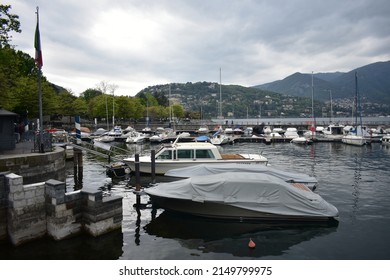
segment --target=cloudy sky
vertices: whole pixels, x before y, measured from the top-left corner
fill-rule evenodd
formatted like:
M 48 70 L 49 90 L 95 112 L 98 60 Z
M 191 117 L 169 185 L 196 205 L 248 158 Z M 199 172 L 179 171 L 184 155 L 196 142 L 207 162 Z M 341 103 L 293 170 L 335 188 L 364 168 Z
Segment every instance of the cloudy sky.
M 39 5 L 41 41 L 43 53 L 43 71 L 48 80 L 66 88 L 77 95 L 89 88 L 94 88 L 103 81 L 117 86 L 115 95 L 134 95 L 147 86 L 176 82 L 182 83 L 204 81 L 219 82 L 221 68 L 222 84 L 233 84 L 251 86 L 278 80 L 296 72 L 310 73 L 317 72 L 349 71 L 373 62 L 390 60 L 390 2 L 386 0 L 246 0 L 105 0 L 91 1 L 69 0 L 5 0 L 3 4 L 12 5 L 11 13 L 18 15 L 23 33 L 13 33 L 12 44 L 34 57 L 34 34 L 36 22 L 36 7 Z

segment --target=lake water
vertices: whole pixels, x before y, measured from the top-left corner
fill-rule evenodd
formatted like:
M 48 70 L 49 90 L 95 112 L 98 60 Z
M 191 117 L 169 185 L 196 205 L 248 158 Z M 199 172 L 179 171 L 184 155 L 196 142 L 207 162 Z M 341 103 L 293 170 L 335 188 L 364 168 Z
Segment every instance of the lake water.
M 213 259 L 222 260 L 228 259 L 305 260 L 390 260 L 390 149 L 378 143 L 362 147 L 349 146 L 341 143 L 315 143 L 310 146 L 300 146 L 288 143 L 277 143 L 270 145 L 259 143 L 240 143 L 221 147 L 224 152 L 240 152 L 261 153 L 268 158 L 269 164 L 276 168 L 308 174 L 316 177 L 319 182 L 316 192 L 329 202 L 337 207 L 340 213 L 339 223 L 330 225 L 282 223 L 244 223 L 219 221 L 183 216 L 165 212 L 161 209 L 152 209 L 147 196 L 141 197 L 141 208 L 134 207 L 136 199 L 132 191 L 133 180 L 115 181 L 111 190 L 106 189 L 105 161 L 89 155 L 84 155 L 84 188 L 102 189 L 106 195 L 118 195 L 123 197 L 123 218 L 122 231 L 95 238 L 83 236 L 61 241 L 41 240 L 15 248 L 10 245 L 0 245 L 0 259 L 99 259 L 110 260 L 121 259 L 152 260 L 156 259 L 207 260 Z M 149 143 L 142 146 L 127 146 L 131 153 L 150 153 Z M 73 190 L 73 170 L 70 162 L 67 183 L 68 190 Z M 255 250 L 247 248 L 250 237 L 257 245 Z M 142 177 L 142 186 L 150 184 L 150 177 Z M 163 181 L 163 177 L 157 177 L 156 182 Z

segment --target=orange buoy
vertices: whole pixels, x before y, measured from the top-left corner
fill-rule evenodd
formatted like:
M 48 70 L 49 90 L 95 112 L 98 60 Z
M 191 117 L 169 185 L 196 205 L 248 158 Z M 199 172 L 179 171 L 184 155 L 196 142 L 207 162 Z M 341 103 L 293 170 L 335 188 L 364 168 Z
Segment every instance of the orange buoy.
M 250 238 L 250 240 L 248 246 L 248 247 L 252 249 L 256 247 L 256 245 L 254 241 Z

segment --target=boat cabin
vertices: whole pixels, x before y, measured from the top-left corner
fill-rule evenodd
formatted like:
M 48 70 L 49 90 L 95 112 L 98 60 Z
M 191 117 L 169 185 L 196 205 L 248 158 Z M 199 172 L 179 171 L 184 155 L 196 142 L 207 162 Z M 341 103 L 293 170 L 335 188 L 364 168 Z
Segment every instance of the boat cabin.
M 217 148 L 213 145 L 209 143 L 199 143 L 192 144 L 194 143 L 182 143 L 162 145 L 160 149 L 156 154 L 156 160 L 173 160 L 186 159 L 186 160 L 190 159 L 194 160 L 199 159 L 223 159 Z

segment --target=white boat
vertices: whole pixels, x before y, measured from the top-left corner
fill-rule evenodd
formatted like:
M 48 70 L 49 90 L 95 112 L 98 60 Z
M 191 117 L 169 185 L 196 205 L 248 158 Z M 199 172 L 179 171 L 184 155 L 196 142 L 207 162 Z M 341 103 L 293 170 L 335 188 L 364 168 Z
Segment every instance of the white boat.
M 226 127 L 224 131 L 225 134 L 233 134 L 234 130 L 233 132 L 233 128 L 229 127 Z
M 151 198 L 154 203 L 165 209 L 176 211 L 197 216 L 222 219 L 251 220 L 294 221 L 326 221 L 338 219 L 338 209 L 302 184 L 288 183 L 277 177 L 268 174 L 240 172 L 230 172 L 226 173 L 192 177 L 168 183 L 160 183 L 144 190 Z
M 269 126 L 265 126 L 263 129 L 263 134 L 267 135 L 271 133 L 272 131 L 271 127 Z
M 286 182 L 291 183 L 299 183 L 303 184 L 310 189 L 313 190 L 315 189 L 318 182 L 316 178 L 305 174 L 298 174 L 300 173 L 286 171 L 263 165 L 248 165 L 233 163 L 227 163 L 223 164 L 203 164 L 181 168 L 176 169 L 172 169 L 165 173 L 165 176 L 169 177 L 180 178 L 187 178 L 197 176 L 205 176 L 215 174 L 238 172 L 255 173 L 262 173 L 271 175 L 279 178 Z
M 98 128 L 96 131 L 90 134 L 90 138 L 93 139 L 98 138 L 102 136 L 107 134 L 108 131 L 106 129 L 102 128 Z
M 345 126 L 340 124 L 331 124 L 322 130 L 324 138 L 331 140 L 336 140 L 340 141 L 345 134 L 344 131 Z
M 243 132 L 244 132 L 244 135 L 249 136 L 251 136 L 253 133 L 253 127 L 246 127 Z
M 156 134 L 152 136 L 149 139 L 150 143 L 161 143 L 163 140 L 162 136 L 160 135 L 162 134 Z
M 135 131 L 131 132 L 130 133 L 126 139 L 126 143 L 133 144 L 139 144 L 144 142 L 147 137 L 147 135 L 146 134 Z
M 223 133 L 217 132 L 210 138 L 210 142 L 215 145 L 224 145 L 229 143 L 230 139 L 228 136 Z
M 311 144 L 312 142 L 312 140 L 305 137 L 297 137 L 295 138 L 294 138 L 290 141 L 291 143 L 300 144 Z
M 388 134 L 384 135 L 381 139 L 381 143 L 382 145 L 386 145 L 390 146 L 390 134 Z
M 202 127 L 201 125 L 197 131 L 198 134 L 206 134 L 210 132 L 209 128 L 208 127 L 203 125 Z
M 294 127 L 290 127 L 288 128 L 287 128 L 284 134 L 284 137 L 287 139 L 293 139 L 299 137 L 299 135 L 297 130 L 298 129 Z
M 178 137 L 173 144 L 162 144 L 160 149 L 155 153 L 155 173 L 163 175 L 169 170 L 184 167 L 207 163 L 211 164 L 216 163 L 230 163 L 253 164 L 262 164 L 266 165 L 268 162 L 267 158 L 259 154 L 221 154 L 217 146 L 207 142 L 178 142 L 180 137 Z M 139 169 L 141 173 L 151 173 L 151 165 L 152 161 L 150 156 L 139 156 Z M 123 160 L 134 172 L 135 168 L 135 157 L 131 157 Z
M 233 134 L 238 135 L 240 135 L 244 133 L 244 132 L 241 128 L 237 127 L 234 129 L 233 130 Z
M 120 126 L 115 126 L 113 129 L 108 132 L 108 134 L 109 136 L 118 137 L 122 136 L 123 132 Z
M 348 134 L 343 136 L 342 138 L 342 142 L 346 144 L 358 146 L 362 146 L 366 144 L 367 144 L 367 139 L 364 137 L 361 126 L 359 126 L 355 129 L 352 129 Z
M 277 128 L 273 128 L 272 131 L 273 133 L 284 134 L 285 133 L 285 129 L 284 131 L 281 127 Z
M 107 143 L 115 141 L 115 137 L 114 136 L 110 136 L 106 134 L 107 135 L 103 135 L 94 139 L 94 141 L 103 142 L 103 143 Z

